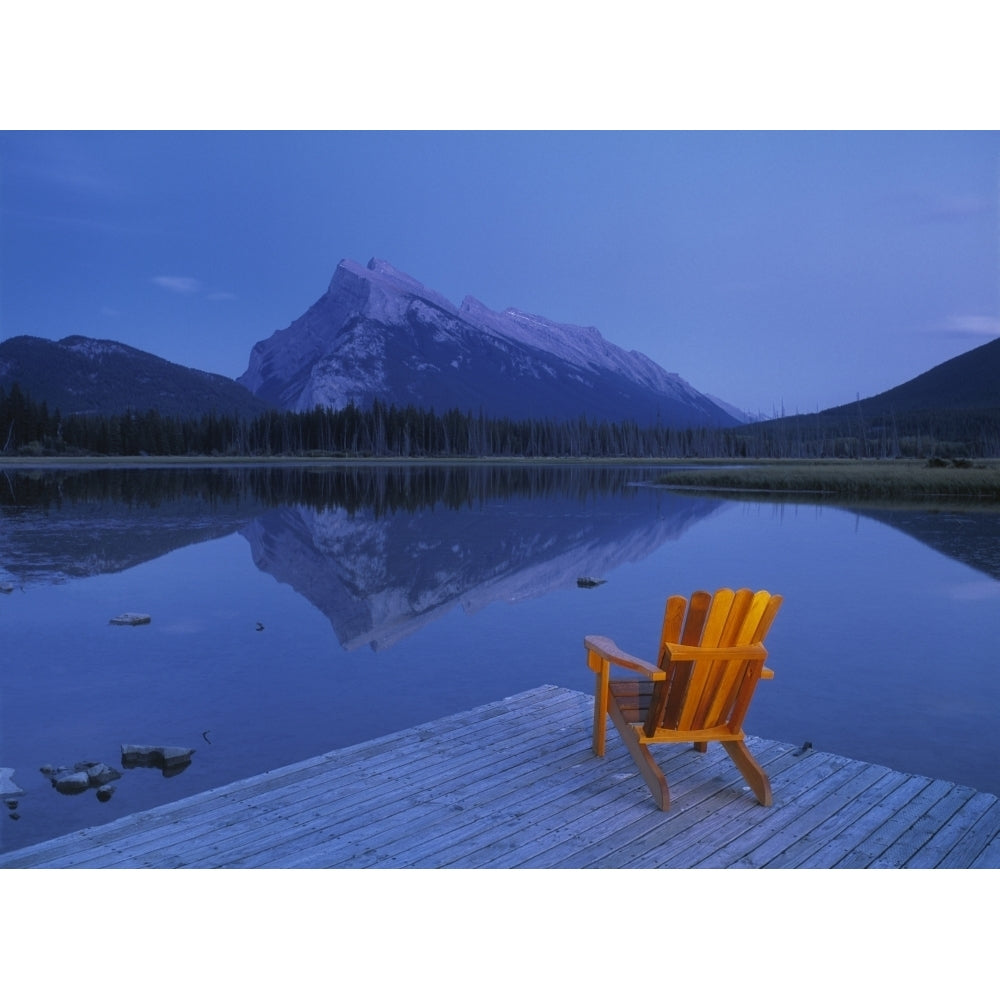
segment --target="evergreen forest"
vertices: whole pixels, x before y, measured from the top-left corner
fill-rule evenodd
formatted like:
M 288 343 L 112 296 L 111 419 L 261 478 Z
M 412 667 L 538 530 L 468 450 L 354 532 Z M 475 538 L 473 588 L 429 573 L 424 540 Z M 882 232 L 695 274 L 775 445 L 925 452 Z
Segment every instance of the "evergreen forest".
M 631 421 L 512 419 L 449 410 L 443 413 L 379 402 L 364 410 L 352 404 L 337 410 L 322 408 L 300 413 L 271 410 L 255 416 L 211 413 L 188 417 L 164 416 L 156 411 L 63 415 L 31 397 L 16 384 L 0 389 L 0 453 L 15 456 L 102 456 L 311 457 L 432 459 L 449 458 L 737 459 L 766 458 L 1000 458 L 1000 407 L 975 407 L 866 414 L 846 408 L 809 415 L 786 417 L 728 428 L 647 427 Z

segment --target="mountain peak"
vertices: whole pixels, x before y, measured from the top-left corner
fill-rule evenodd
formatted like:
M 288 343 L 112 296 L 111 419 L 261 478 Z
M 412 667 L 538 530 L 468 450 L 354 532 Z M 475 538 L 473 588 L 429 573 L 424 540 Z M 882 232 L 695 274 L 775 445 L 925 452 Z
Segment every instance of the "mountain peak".
M 375 257 L 371 257 L 366 266 L 367 270 L 415 285 L 421 284 L 407 274 L 394 267 L 387 261 Z
M 344 258 L 340 261 L 329 287 L 328 294 L 348 283 L 357 288 L 359 283 L 368 289 L 369 296 L 373 288 L 392 297 L 400 295 L 423 299 L 449 312 L 457 313 L 455 306 L 437 292 L 428 288 L 416 279 L 385 261 L 373 256 L 364 267 L 356 261 Z

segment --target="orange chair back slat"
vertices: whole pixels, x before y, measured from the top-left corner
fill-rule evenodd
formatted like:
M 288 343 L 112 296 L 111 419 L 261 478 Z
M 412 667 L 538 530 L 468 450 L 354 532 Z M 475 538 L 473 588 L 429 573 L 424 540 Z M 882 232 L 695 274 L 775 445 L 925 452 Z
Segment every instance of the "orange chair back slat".
M 686 598 L 677 594 L 667 599 L 661 643 L 656 660 L 661 660 L 665 642 L 680 643 L 686 645 L 698 645 L 712 602 L 711 595 L 703 591 L 692 594 L 690 601 Z M 693 670 L 693 663 L 676 664 L 675 669 L 667 680 L 654 686 L 653 698 L 644 728 L 647 736 L 653 736 L 661 718 L 677 718 L 685 702 Z
M 732 723 L 731 712 L 743 683 L 755 684 L 759 677 L 762 664 L 738 659 L 727 659 L 711 664 L 708 669 L 709 676 L 704 694 L 694 715 L 692 728 L 705 728 Z M 762 591 L 755 594 L 748 590 L 739 590 L 732 606 L 720 646 L 736 646 L 758 642 L 753 637 L 768 606 L 770 595 Z M 747 670 L 756 671 L 752 679 Z
M 670 720 L 669 728 L 690 729 L 695 728 L 694 722 L 698 708 L 703 699 L 711 697 L 714 684 L 716 680 L 715 673 L 711 668 L 717 665 L 703 662 L 694 666 L 692 670 L 685 699 L 679 717 Z M 709 647 L 720 646 L 735 598 L 735 593 L 729 589 L 723 589 L 716 592 L 714 596 L 706 595 L 711 603 L 699 638 L 696 642 L 685 644 Z

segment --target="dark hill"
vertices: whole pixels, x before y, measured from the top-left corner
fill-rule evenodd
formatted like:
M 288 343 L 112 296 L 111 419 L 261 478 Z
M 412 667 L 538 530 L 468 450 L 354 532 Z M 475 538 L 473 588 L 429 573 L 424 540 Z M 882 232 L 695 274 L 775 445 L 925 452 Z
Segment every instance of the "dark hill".
M 861 401 L 862 411 L 871 416 L 949 409 L 1000 408 L 1000 337 L 990 342 L 947 361 L 899 386 Z M 851 403 L 824 411 L 826 415 L 837 416 L 857 409 L 859 403 Z
M 56 342 L 37 337 L 19 336 L 0 342 L 0 387 L 8 391 L 15 382 L 33 400 L 46 403 L 50 412 L 57 410 L 64 416 L 75 414 L 115 415 L 130 410 L 141 413 L 156 409 L 162 416 L 195 417 L 209 413 L 252 416 L 263 411 L 266 405 L 238 383 L 225 377 L 174 364 L 156 356 L 114 341 L 72 336 Z
M 799 415 L 755 424 L 743 440 L 746 453 L 775 457 L 988 457 L 1000 454 L 1000 337 L 952 359 L 892 389 L 864 399 L 808 415 Z

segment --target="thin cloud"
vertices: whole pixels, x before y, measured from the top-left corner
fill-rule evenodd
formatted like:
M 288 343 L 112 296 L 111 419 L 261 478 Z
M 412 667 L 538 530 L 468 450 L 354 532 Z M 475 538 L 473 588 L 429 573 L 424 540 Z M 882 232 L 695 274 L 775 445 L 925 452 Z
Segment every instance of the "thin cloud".
M 957 600 L 970 601 L 979 601 L 984 600 L 995 601 L 1000 594 L 1000 583 L 994 580 L 979 580 L 956 585 L 950 588 L 950 595 Z
M 201 289 L 202 285 L 200 281 L 194 278 L 179 276 L 157 276 L 152 279 L 154 283 L 163 288 L 174 293 L 187 295 L 196 293 Z
M 918 218 L 923 222 L 964 222 L 970 219 L 985 218 L 996 212 L 996 201 L 976 195 L 943 195 L 925 200 L 918 199 L 922 204 L 918 211 Z
M 935 200 L 930 206 L 929 215 L 930 219 L 942 220 L 963 219 L 992 213 L 996 205 L 989 199 L 973 196 L 944 196 Z
M 988 338 L 1000 337 L 1000 317 L 985 315 L 959 315 L 949 317 L 943 326 L 946 332 Z
M 960 223 L 991 217 L 996 213 L 997 205 L 995 198 L 989 196 L 975 195 L 930 194 L 911 190 L 898 193 L 891 202 L 902 213 L 901 218 L 910 223 L 925 224 L 943 224 Z

